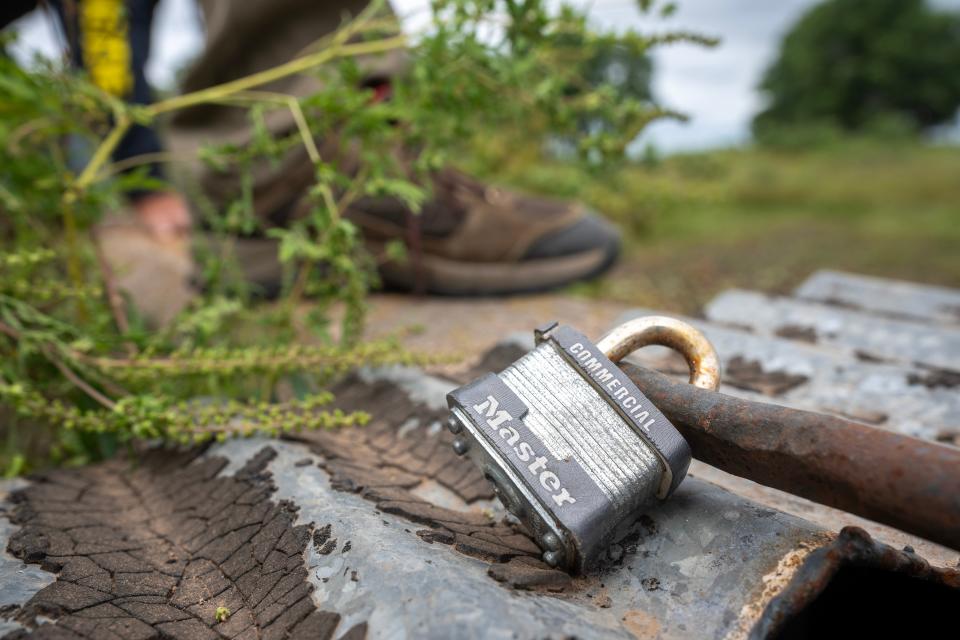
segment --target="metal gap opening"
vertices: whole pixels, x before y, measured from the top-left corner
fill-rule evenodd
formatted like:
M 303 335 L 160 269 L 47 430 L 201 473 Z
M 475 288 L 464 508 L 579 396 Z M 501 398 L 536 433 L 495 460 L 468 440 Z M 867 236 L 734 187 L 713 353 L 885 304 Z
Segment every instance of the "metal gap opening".
M 880 569 L 849 566 L 839 569 L 818 597 L 786 621 L 779 634 L 775 636 L 779 640 L 795 640 L 811 638 L 850 637 L 900 637 L 905 638 L 936 637 L 945 630 L 955 628 L 957 613 L 960 609 L 960 591 L 934 582 Z
M 909 547 L 899 550 L 874 540 L 861 527 L 844 527 L 833 541 L 812 551 L 783 590 L 771 600 L 750 633 L 751 640 L 774 638 L 781 640 L 846 637 L 914 638 L 943 637 L 943 630 L 955 628 L 957 613 L 960 609 L 960 568 L 932 566 Z

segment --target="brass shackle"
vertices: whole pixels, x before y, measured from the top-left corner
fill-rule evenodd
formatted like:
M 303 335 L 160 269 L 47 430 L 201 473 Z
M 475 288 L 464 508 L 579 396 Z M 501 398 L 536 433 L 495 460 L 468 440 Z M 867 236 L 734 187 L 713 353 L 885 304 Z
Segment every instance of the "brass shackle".
M 720 385 L 720 364 L 716 350 L 703 333 L 689 324 L 673 318 L 662 316 L 648 316 L 631 320 L 613 329 L 597 342 L 597 346 L 615 364 L 631 353 L 644 346 L 659 345 L 668 347 L 680 353 L 685 359 L 690 369 L 690 383 L 699 388 L 716 391 Z

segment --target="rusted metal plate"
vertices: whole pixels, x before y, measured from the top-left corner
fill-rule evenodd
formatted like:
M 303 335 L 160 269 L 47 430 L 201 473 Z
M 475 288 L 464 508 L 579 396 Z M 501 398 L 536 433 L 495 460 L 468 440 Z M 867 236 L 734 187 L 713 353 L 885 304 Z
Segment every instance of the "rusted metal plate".
M 767 605 L 789 585 L 809 554 L 832 540 L 835 535 L 799 518 L 757 504 L 694 477 L 686 481 L 669 501 L 636 520 L 610 550 L 601 573 L 572 579 L 540 563 L 524 534 L 502 520 L 503 511 L 485 498 L 483 478 L 468 479 L 471 465 L 458 474 L 457 458 L 447 456 L 450 436 L 437 422 L 447 392 L 454 384 L 410 370 L 397 370 L 367 373 L 337 389 L 341 407 L 366 407 L 375 414 L 368 427 L 336 433 L 305 433 L 303 442 L 234 441 L 210 449 L 203 459 L 225 458 L 229 464 L 217 466 L 226 486 L 252 468 L 269 475 L 265 499 L 297 515 L 292 525 L 312 528 L 304 559 L 314 608 L 336 615 L 341 629 L 364 623 L 369 638 L 529 638 L 552 637 L 615 638 L 744 638 L 764 616 Z M 103 474 L 101 467 L 92 467 L 73 474 Z M 268 445 L 276 454 L 263 455 Z
M 0 612 L 24 603 L 39 590 L 54 582 L 55 576 L 35 565 L 29 565 L 14 557 L 7 551 L 7 543 L 18 527 L 10 522 L 7 516 L 11 506 L 10 497 L 11 493 L 28 485 L 26 481 L 20 479 L 0 480 Z M 0 617 L 0 637 L 19 628 L 19 623 Z
M 878 545 L 854 531 L 834 533 L 845 517 L 832 509 L 826 526 L 783 512 L 807 504 L 760 487 L 749 494 L 767 500 L 763 505 L 698 478 L 697 474 L 742 490 L 745 482 L 698 464 L 672 499 L 637 519 L 610 550 L 600 573 L 574 579 L 544 565 L 525 533 L 505 517 L 484 480 L 449 452 L 450 436 L 440 425 L 446 391 L 456 385 L 409 368 L 365 372 L 336 389 L 340 407 L 371 410 L 374 419 L 364 429 L 304 434 L 301 441 L 235 441 L 213 447 L 196 464 L 224 466 L 212 487 L 243 481 L 249 461 L 256 460 L 258 496 L 297 518 L 286 524 L 310 532 L 302 563 L 288 569 L 305 569 L 313 610 L 328 613 L 350 637 L 382 638 L 714 638 L 765 637 L 779 629 L 830 584 L 833 569 L 863 562 L 907 579 L 957 589 L 960 577 L 955 569 L 931 569 L 916 554 Z M 700 322 L 724 358 L 729 390 L 741 396 L 852 415 L 895 431 L 937 439 L 958 408 L 955 390 L 936 382 L 909 381 L 929 371 L 913 365 L 870 362 L 826 341 L 816 346 L 773 336 L 764 328 L 755 333 Z M 0 557 L 0 603 L 24 604 L 54 576 L 10 556 Z M 935 551 L 934 563 L 956 565 L 956 554 L 935 546 L 916 547 Z M 641 360 L 681 370 L 661 353 L 645 349 Z M 18 530 L 0 517 L 0 545 Z M 70 473 L 93 477 L 104 467 L 90 467 Z M 48 628 L 66 615 L 49 611 Z M 198 509 L 212 512 L 213 506 L 200 501 Z M 112 473 L 135 475 L 114 465 Z M 809 512 L 825 523 L 814 504 Z M 62 530 L 72 524 L 50 521 Z M 900 586 L 912 593 L 913 581 Z M 167 485 L 157 476 L 158 491 Z
M 614 638 L 719 638 L 746 632 L 774 593 L 764 593 L 762 577 L 780 570 L 784 584 L 797 566 L 782 560 L 802 556 L 830 539 L 824 532 L 795 518 L 751 504 L 713 485 L 692 479 L 666 505 L 637 522 L 620 545 L 613 548 L 611 561 L 603 575 L 577 580 L 556 595 L 542 590 L 519 591 L 490 577 L 502 564 L 477 559 L 416 532 L 419 527 L 401 516 L 382 511 L 359 496 L 332 489 L 328 475 L 316 466 L 296 467 L 306 453 L 302 445 L 272 444 L 279 454 L 270 466 L 280 497 L 298 504 L 300 522 L 331 523 L 329 537 L 337 542 L 326 554 L 311 548 L 306 556 L 317 606 L 340 612 L 348 626 L 355 620 L 368 620 L 369 638 L 526 638 L 549 637 Z M 237 461 L 253 455 L 264 443 L 236 441 L 214 452 Z M 742 616 L 745 606 L 751 615 Z
M 526 537 L 502 523 L 503 511 L 469 486 L 458 474 L 433 474 L 428 461 L 445 459 L 450 437 L 435 421 L 451 383 L 405 369 L 383 374 L 370 372 L 339 392 L 340 403 L 374 409 L 374 420 L 363 431 L 309 434 L 302 443 L 248 440 L 234 441 L 212 448 L 204 458 L 227 458 L 219 476 L 229 482 L 257 456 L 276 487 L 269 501 L 297 510 L 296 525 L 314 525 L 305 558 L 315 608 L 340 615 L 340 629 L 366 622 L 369 638 L 533 638 L 546 637 L 627 638 L 633 637 L 700 638 L 745 635 L 780 588 L 771 588 L 770 575 L 785 585 L 806 554 L 833 538 L 830 533 L 801 519 L 752 503 L 711 484 L 691 479 L 665 504 L 636 520 L 610 550 L 601 574 L 572 579 L 543 565 Z M 444 508 L 416 496 L 446 494 Z M 99 466 L 75 474 L 103 474 Z M 262 455 L 268 444 L 277 455 Z M 478 496 L 470 505 L 461 496 Z M 29 598 L 29 588 L 15 593 Z
M 955 289 L 828 270 L 822 270 L 813 274 L 794 291 L 794 297 L 894 317 L 952 324 L 960 324 L 960 291 Z
M 135 466 L 125 457 L 79 469 L 61 468 L 44 473 L 12 495 L 11 522 L 17 526 L 5 548 L 29 567 L 41 569 L 57 579 L 32 594 L 38 585 L 7 584 L 3 596 L 20 595 L 0 616 L 26 627 L 16 638 L 72 640 L 108 638 L 285 638 L 291 640 L 326 640 L 363 637 L 366 622 L 359 620 L 346 629 L 339 614 L 315 605 L 303 557 L 311 537 L 310 526 L 295 526 L 295 507 L 272 499 L 274 489 L 264 468 L 276 454 L 263 446 L 230 475 L 220 474 L 227 461 L 213 456 L 200 457 L 202 451 L 154 447 L 142 452 Z
M 866 312 L 846 309 L 835 306 L 732 289 L 721 294 L 707 305 L 705 311 L 707 319 L 732 326 L 745 328 L 763 336 L 777 336 L 810 342 L 829 350 L 835 350 L 856 357 L 901 363 L 915 363 L 941 369 L 957 371 L 960 351 L 960 327 L 940 326 L 879 316 Z

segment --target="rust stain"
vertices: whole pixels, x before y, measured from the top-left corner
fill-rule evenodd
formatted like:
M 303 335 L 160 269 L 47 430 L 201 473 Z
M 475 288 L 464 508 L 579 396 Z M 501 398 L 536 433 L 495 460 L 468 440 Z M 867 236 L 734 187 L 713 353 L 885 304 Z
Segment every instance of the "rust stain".
M 728 640 L 738 640 L 745 639 L 762 615 L 768 604 L 785 589 L 810 553 L 821 545 L 831 540 L 833 536 L 824 536 L 823 540 L 818 542 L 812 541 L 799 544 L 784 555 L 770 572 L 762 576 L 757 597 L 743 606 L 740 612 L 736 627 L 727 635 Z
M 629 610 L 622 618 L 623 625 L 628 632 L 636 638 L 646 640 L 660 637 L 661 625 L 659 621 L 652 615 L 640 610 Z
M 668 347 L 680 353 L 688 363 L 690 370 L 690 384 L 701 389 L 717 390 L 720 385 L 720 363 L 715 348 L 699 330 L 683 321 L 667 316 L 648 316 L 630 320 L 613 329 L 596 343 L 598 348 L 611 360 L 616 363 L 634 351 L 648 345 L 660 345 Z

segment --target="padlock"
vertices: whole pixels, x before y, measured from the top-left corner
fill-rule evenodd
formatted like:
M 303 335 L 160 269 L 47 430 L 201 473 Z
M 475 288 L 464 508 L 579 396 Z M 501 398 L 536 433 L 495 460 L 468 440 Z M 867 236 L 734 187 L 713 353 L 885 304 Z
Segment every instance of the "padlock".
M 451 412 L 446 425 L 457 436 L 452 444 L 457 454 L 468 456 L 483 472 L 507 510 L 523 524 L 541 547 L 545 563 L 574 572 L 586 572 L 599 560 L 619 528 L 658 500 L 665 500 L 684 478 L 692 455 L 688 443 L 615 363 L 636 349 L 649 344 L 661 344 L 681 351 L 691 368 L 691 384 L 708 389 L 719 388 L 719 362 L 714 348 L 698 330 L 673 318 L 649 317 L 626 322 L 595 344 L 570 327 L 551 323 L 535 330 L 536 347 L 500 373 L 491 373 L 455 390 L 446 396 Z

